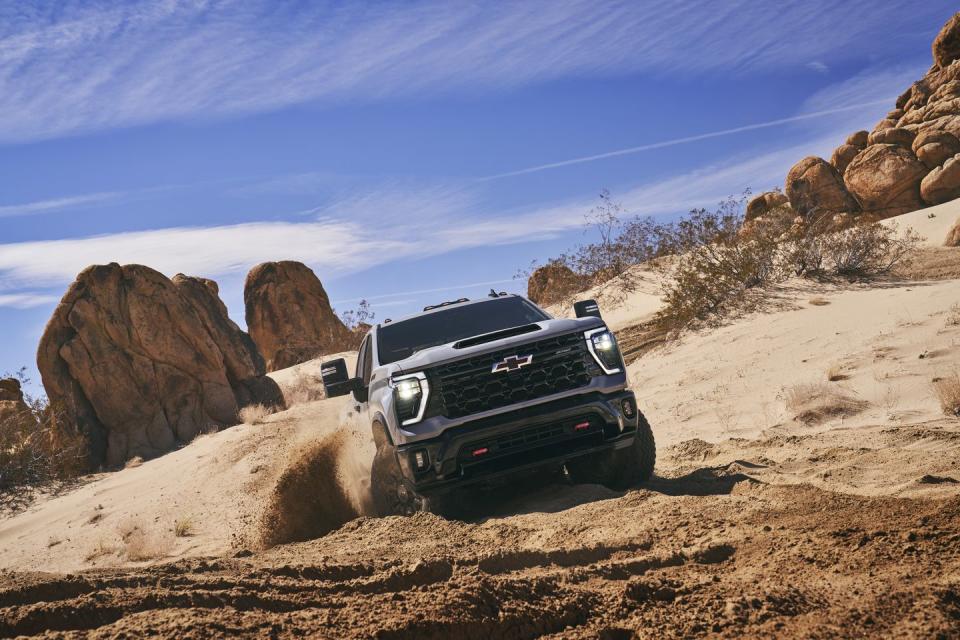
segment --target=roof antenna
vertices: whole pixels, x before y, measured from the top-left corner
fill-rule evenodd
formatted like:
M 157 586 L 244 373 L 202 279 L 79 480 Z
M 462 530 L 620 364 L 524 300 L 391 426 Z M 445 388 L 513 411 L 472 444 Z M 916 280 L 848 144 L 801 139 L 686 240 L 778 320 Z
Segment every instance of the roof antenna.
M 499 297 L 499 294 L 494 290 L 496 289 L 491 288 L 489 293 L 488 296 L 494 298 Z

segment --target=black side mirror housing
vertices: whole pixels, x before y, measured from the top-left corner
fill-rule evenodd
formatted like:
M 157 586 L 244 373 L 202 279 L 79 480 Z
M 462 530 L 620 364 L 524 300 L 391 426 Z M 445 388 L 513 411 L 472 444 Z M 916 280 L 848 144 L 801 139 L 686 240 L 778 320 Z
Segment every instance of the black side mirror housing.
M 354 398 L 359 402 L 365 402 L 368 397 L 368 390 L 363 384 L 361 378 L 349 378 L 346 362 L 343 358 L 321 363 L 321 376 L 323 381 L 325 393 L 328 398 L 342 396 L 352 393 Z
M 588 317 L 593 317 L 602 318 L 598 303 L 592 299 L 588 299 L 574 303 L 574 310 L 577 318 Z

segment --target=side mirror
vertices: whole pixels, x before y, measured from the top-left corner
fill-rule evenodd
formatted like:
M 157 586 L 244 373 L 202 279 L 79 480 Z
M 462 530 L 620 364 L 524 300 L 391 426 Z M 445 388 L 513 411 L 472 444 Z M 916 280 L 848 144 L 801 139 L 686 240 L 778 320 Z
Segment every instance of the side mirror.
M 346 395 L 352 391 L 354 387 L 354 379 L 349 378 L 346 362 L 343 358 L 321 363 L 321 375 L 325 392 L 327 397 L 334 397 Z
M 577 318 L 588 317 L 594 317 L 601 318 L 601 315 L 598 303 L 594 300 L 589 299 L 574 303 L 574 310 Z

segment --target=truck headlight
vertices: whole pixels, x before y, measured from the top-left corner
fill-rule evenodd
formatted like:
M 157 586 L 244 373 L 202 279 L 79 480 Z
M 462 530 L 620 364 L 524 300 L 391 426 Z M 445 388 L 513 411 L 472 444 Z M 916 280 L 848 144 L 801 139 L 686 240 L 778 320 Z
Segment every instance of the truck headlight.
M 614 335 L 608 329 L 602 328 L 588 331 L 584 334 L 587 340 L 588 350 L 606 374 L 619 373 L 622 369 L 622 358 Z
M 412 424 L 422 420 L 425 410 L 429 387 L 426 377 L 422 372 L 391 379 L 390 383 L 393 390 L 397 415 L 402 425 Z

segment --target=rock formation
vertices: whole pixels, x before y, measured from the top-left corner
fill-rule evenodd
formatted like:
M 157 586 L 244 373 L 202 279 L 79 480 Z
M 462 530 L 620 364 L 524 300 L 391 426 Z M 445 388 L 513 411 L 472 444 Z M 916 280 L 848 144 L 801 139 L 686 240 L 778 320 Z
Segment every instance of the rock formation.
M 835 149 L 829 163 L 818 157 L 805 158 L 792 167 L 786 178 L 785 192 L 794 210 L 802 216 L 838 214 L 855 221 L 862 215 L 871 220 L 894 216 L 958 197 L 956 156 L 960 153 L 960 13 L 956 13 L 943 27 L 933 43 L 933 65 L 926 74 L 898 97 L 893 109 L 870 132 L 860 131 L 851 134 L 844 143 Z M 753 220 L 748 209 L 745 221 Z
M 266 360 L 267 370 L 272 371 L 285 368 L 327 353 L 335 353 L 347 349 L 354 341 L 351 332 L 335 314 L 323 286 L 312 270 L 302 263 L 290 261 L 264 263 L 256 266 L 247 275 L 244 290 L 247 323 L 249 334 Z
M 781 192 L 777 191 L 771 191 L 762 193 L 750 200 L 746 208 L 745 217 L 745 221 L 751 221 L 767 214 L 773 210 L 788 204 L 788 197 Z
M 874 144 L 869 146 L 856 157 L 847 168 L 844 177 L 847 187 L 859 203 L 863 211 L 875 218 L 886 218 L 922 208 L 924 204 L 920 196 L 920 183 L 926 173 L 926 168 L 916 157 L 910 148 L 894 144 Z
M 230 328 L 230 323 L 211 286 L 200 280 L 180 278 L 178 284 L 146 266 L 112 264 L 92 266 L 80 273 L 55 310 L 40 341 L 37 362 L 51 404 L 82 431 L 90 445 L 90 465 L 118 466 L 133 456 L 153 457 L 197 436 L 201 432 L 235 424 L 239 406 L 248 401 L 272 401 L 253 397 L 250 389 L 258 386 L 242 376 L 262 372 L 248 352 L 252 367 L 240 364 L 248 344 Z
M 821 158 L 810 156 L 794 165 L 788 173 L 785 185 L 785 192 L 793 209 L 800 215 L 807 217 L 814 215 L 845 213 L 859 211 L 860 207 L 845 187 L 843 180 L 835 167 Z
M 2 378 L 0 382 L 0 430 L 13 426 L 17 428 L 28 427 L 36 423 L 33 414 L 25 402 L 19 380 L 12 378 Z
M 950 231 L 949 231 L 944 243 L 944 246 L 951 247 L 960 247 L 960 218 L 954 224 Z

